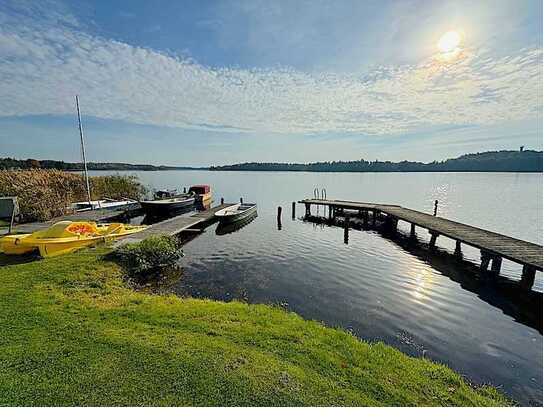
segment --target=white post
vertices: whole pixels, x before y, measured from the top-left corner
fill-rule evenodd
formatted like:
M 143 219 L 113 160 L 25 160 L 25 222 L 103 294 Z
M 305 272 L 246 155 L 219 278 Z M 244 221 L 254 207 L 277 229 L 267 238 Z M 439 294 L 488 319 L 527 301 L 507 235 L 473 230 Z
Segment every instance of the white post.
M 76 100 L 76 104 L 78 119 L 79 130 L 80 136 L 82 156 L 84 168 L 84 174 L 86 183 L 87 195 L 89 204 L 92 210 L 90 187 L 86 158 L 83 132 L 81 120 L 80 110 L 78 97 L 76 94 L 75 98 Z

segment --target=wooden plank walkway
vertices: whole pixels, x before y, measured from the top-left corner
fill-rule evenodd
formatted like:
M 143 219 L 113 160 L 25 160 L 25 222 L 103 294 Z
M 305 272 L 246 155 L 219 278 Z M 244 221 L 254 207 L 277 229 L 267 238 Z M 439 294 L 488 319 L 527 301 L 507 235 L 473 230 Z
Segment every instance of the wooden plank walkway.
M 198 212 L 190 216 L 182 215 L 167 219 L 152 225 L 151 225 L 145 230 L 136 234 L 130 235 L 123 239 L 116 241 L 114 246 L 121 246 L 130 243 L 136 243 L 154 235 L 165 235 L 174 236 L 180 234 L 185 230 L 194 228 L 195 227 L 202 228 L 214 220 L 216 212 L 234 204 L 222 204 L 204 211 Z
M 306 215 L 310 213 L 310 205 L 322 205 L 330 207 L 332 213 L 338 209 L 369 211 L 387 215 L 387 219 L 396 225 L 398 220 L 411 223 L 413 232 L 415 226 L 427 229 L 432 236 L 430 246 L 434 245 L 438 236 L 442 235 L 457 241 L 457 249 L 461 243 L 469 245 L 481 250 L 482 268 L 486 268 L 491 259 L 493 263 L 492 271 L 499 273 L 502 257 L 524 266 L 523 273 L 523 279 L 525 284 L 531 285 L 535 276 L 535 270 L 543 271 L 543 246 L 469 225 L 449 220 L 448 219 L 395 205 L 336 200 L 318 199 L 306 199 L 298 202 L 306 205 Z

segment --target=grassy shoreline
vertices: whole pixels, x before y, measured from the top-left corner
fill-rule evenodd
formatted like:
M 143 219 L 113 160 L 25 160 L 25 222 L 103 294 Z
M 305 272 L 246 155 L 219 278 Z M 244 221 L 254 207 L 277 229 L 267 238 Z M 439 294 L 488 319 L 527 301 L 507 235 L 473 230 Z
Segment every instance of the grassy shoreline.
M 248 405 L 284 406 L 295 405 L 412 406 L 450 405 L 503 406 L 510 404 L 495 389 L 488 387 L 473 389 L 456 373 L 444 366 L 421 359 L 411 358 L 384 344 L 368 344 L 343 331 L 329 328 L 274 307 L 233 302 L 226 303 L 136 292 L 125 285 L 121 268 L 104 259 L 105 249 L 81 251 L 70 255 L 0 268 L 0 323 L 3 328 L 0 337 L 0 405 L 135 405 Z

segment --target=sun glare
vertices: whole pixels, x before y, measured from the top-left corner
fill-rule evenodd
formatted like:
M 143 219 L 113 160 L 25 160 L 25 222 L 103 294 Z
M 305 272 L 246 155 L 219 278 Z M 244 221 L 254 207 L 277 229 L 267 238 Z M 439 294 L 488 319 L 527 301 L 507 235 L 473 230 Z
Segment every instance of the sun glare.
M 443 53 L 449 53 L 457 50 L 460 44 L 462 39 L 460 34 L 456 31 L 449 31 L 442 35 L 440 39 L 437 44 L 438 49 Z

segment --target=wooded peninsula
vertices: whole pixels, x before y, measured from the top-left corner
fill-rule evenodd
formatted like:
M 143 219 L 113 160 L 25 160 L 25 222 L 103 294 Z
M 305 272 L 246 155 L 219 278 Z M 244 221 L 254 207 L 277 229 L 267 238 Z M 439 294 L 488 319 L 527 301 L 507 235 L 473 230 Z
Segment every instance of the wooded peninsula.
M 404 160 L 399 162 L 385 161 L 369 161 L 362 159 L 354 161 L 331 161 L 307 163 L 269 163 L 250 162 L 228 165 L 205 167 L 175 166 L 117 163 L 88 163 L 88 170 L 131 171 L 197 170 L 226 171 L 287 171 L 310 172 L 543 172 L 543 151 L 529 150 L 514 151 L 508 150 L 468 154 L 442 161 L 422 162 Z M 62 161 L 29 159 L 21 160 L 10 158 L 0 158 L 0 169 L 27 169 L 31 168 L 56 169 L 71 171 L 83 170 L 81 163 L 71 163 Z

